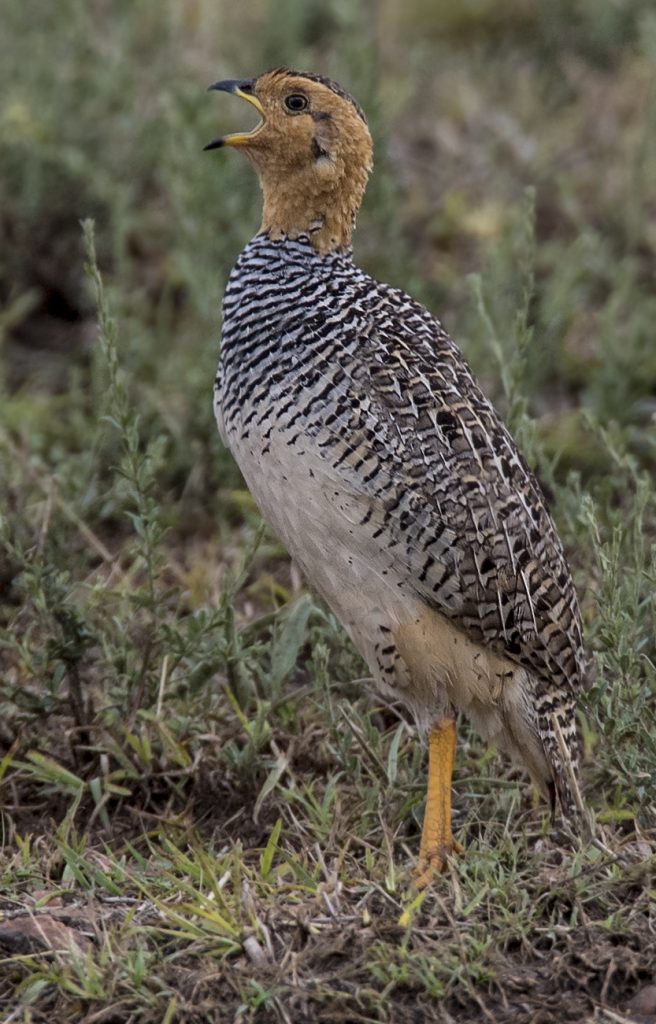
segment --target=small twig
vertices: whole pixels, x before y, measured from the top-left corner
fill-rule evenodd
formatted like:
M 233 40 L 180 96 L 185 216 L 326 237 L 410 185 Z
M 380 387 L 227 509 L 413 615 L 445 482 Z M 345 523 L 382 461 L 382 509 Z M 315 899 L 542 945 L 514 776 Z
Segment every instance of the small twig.
M 582 797 L 578 783 L 573 768 L 571 757 L 563 736 L 557 716 L 554 714 L 551 715 L 551 724 L 556 737 L 563 768 L 567 777 L 577 810 L 589 834 L 588 838 L 593 839 L 593 830 Z
M 53 504 L 54 486 L 54 481 L 51 479 L 49 487 L 45 488 L 46 498 L 44 513 L 39 533 L 37 544 L 37 549 L 40 553 L 43 551 L 49 528 Z
M 69 688 L 69 701 L 75 722 L 77 735 L 76 742 L 71 742 L 71 751 L 76 765 L 84 765 L 94 758 L 86 749 L 82 755 L 79 748 L 91 746 L 90 719 L 87 705 L 84 699 L 83 689 L 80 677 L 79 667 L 76 661 L 67 661 L 66 666 Z
M 157 701 L 156 706 L 156 716 L 157 718 L 161 717 L 165 686 L 166 684 L 168 673 L 169 655 L 165 654 L 163 658 L 159 684 Z
M 596 1004 L 603 1014 L 614 1024 L 635 1024 L 634 1018 L 629 1018 L 606 1007 L 599 1003 Z
M 87 724 L 86 716 L 81 683 L 78 665 L 74 660 L 66 663 L 67 672 L 69 683 L 69 697 L 75 723 L 80 731 L 84 730 Z
M 362 752 L 376 771 L 383 778 L 387 779 L 387 770 L 385 765 L 376 753 L 371 747 L 361 728 L 355 722 L 352 716 L 348 714 L 342 706 L 338 704 L 338 710 L 344 721 L 356 740 Z
M 132 702 L 130 721 L 131 725 L 137 712 L 142 706 L 146 688 L 147 675 L 154 641 L 150 632 L 146 638 L 143 651 L 142 663 L 139 673 L 135 696 Z
M 247 937 L 242 941 L 243 948 L 249 959 L 257 966 L 265 966 L 269 961 L 269 957 L 256 938 L 252 935 Z
M 4 432 L 2 440 L 12 456 L 23 464 L 24 471 L 30 480 L 42 489 L 45 494 L 67 517 L 74 524 L 85 539 L 101 558 L 106 562 L 113 565 L 117 560 L 97 536 L 77 514 L 67 501 L 57 493 L 55 478 L 48 474 L 42 474 L 28 463 L 23 453 Z

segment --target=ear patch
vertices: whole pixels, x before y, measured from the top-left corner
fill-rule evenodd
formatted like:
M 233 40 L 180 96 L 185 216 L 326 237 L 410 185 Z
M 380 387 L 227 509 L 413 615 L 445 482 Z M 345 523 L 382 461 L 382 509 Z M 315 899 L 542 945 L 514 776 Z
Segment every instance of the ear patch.
M 314 159 L 317 160 L 324 158 L 330 159 L 330 153 L 315 136 L 312 141 L 312 151 Z
M 332 145 L 335 141 L 338 133 L 337 127 L 331 114 L 327 112 L 317 111 L 312 113 L 312 117 L 314 122 L 314 134 L 312 142 L 312 150 L 314 158 L 318 161 L 324 159 L 332 163 Z

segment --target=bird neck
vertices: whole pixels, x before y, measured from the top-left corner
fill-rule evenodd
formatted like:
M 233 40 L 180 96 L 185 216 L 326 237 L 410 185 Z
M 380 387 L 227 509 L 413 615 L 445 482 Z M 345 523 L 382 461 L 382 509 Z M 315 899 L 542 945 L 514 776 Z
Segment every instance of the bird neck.
M 284 190 L 278 190 L 277 194 L 269 196 L 265 195 L 261 230 L 274 240 L 285 238 L 292 239 L 306 236 L 315 250 L 324 255 L 333 251 L 342 251 L 350 248 L 357 210 L 337 205 L 328 197 L 306 197 L 304 202 L 300 203 L 296 194 L 290 202 L 285 201 Z
M 334 175 L 334 168 L 326 164 L 324 169 L 318 160 L 312 172 L 305 169 L 296 173 L 276 174 L 269 177 L 268 168 L 258 168 L 264 201 L 261 230 L 274 240 L 307 236 L 315 250 L 324 255 L 333 251 L 344 251 L 350 247 L 357 214 L 365 189 L 369 169 L 355 164 L 347 169 L 343 166 L 339 175 Z

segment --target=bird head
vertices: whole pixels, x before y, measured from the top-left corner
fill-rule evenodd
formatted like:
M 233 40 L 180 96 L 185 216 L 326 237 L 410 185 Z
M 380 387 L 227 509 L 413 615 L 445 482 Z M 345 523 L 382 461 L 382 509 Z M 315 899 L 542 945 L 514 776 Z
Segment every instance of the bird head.
M 351 96 L 329 79 L 278 67 L 253 79 L 216 82 L 210 89 L 228 92 L 243 98 L 257 109 L 261 119 L 253 130 L 223 136 L 208 144 L 206 150 L 229 146 L 241 149 L 254 165 L 259 175 L 264 201 L 262 229 L 275 239 L 308 236 L 313 246 L 321 253 L 348 247 L 372 163 L 372 141 L 362 110 Z

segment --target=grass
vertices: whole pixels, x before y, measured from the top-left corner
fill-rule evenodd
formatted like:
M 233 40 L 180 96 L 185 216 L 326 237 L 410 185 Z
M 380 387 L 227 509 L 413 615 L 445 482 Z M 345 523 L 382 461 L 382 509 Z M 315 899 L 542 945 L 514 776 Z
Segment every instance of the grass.
M 6 1022 L 265 1022 L 639 1021 L 635 998 L 653 978 L 656 754 L 656 351 L 653 334 L 656 19 L 648 2 L 555 4 L 474 2 L 389 4 L 172 2 L 92 5 L 8 1 L 0 44 L 0 1006 Z M 424 797 L 424 752 L 402 711 L 380 705 L 365 681 L 366 669 L 327 610 L 313 601 L 276 539 L 262 530 L 257 511 L 216 433 L 211 406 L 222 288 L 236 254 L 258 226 L 258 187 L 234 154 L 202 155 L 201 146 L 244 112 L 204 95 L 205 84 L 282 63 L 321 70 L 351 87 L 370 113 L 378 163 L 357 231 L 357 259 L 376 275 L 411 290 L 447 322 L 546 486 L 580 592 L 595 676 L 581 707 L 585 795 L 594 827 L 594 842 L 554 830 L 523 776 L 462 725 L 455 790 L 456 830 L 468 852 L 432 890 L 418 897 L 409 886 Z

